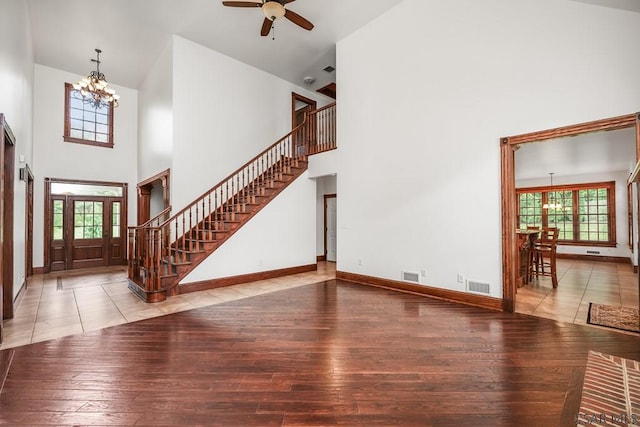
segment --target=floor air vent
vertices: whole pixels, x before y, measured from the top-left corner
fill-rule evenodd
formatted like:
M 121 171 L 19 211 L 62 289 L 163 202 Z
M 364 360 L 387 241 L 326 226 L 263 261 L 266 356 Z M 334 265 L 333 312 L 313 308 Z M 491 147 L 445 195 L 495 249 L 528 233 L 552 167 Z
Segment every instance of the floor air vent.
M 490 284 L 486 283 L 469 280 L 468 282 L 467 280 L 467 291 L 480 294 L 486 295 L 490 295 Z
M 402 280 L 404 281 L 416 283 L 420 283 L 419 278 L 419 273 L 416 272 L 402 271 Z

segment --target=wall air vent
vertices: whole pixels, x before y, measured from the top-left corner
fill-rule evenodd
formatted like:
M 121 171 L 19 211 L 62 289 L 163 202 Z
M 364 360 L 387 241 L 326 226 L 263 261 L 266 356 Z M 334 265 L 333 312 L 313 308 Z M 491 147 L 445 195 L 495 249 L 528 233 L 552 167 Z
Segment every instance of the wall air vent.
M 490 284 L 471 280 L 467 280 L 467 291 L 473 293 L 481 294 L 486 295 L 490 295 Z
M 419 272 L 402 271 L 402 280 L 404 281 L 416 283 L 420 283 L 419 276 L 420 278 Z

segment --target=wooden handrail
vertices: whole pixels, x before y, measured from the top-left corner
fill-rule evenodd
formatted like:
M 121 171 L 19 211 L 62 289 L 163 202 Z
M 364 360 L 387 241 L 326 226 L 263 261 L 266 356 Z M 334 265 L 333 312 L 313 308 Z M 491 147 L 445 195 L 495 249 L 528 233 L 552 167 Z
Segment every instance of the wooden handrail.
M 154 292 L 162 289 L 161 276 L 175 277 L 175 267 L 190 264 L 190 254 L 202 253 L 205 246 L 217 241 L 221 235 L 239 227 L 242 219 L 247 217 L 247 208 L 264 203 L 264 198 L 269 196 L 271 191 L 294 174 L 293 167 L 299 172 L 299 161 L 306 161 L 307 156 L 336 148 L 335 117 L 335 102 L 322 108 L 308 113 L 302 123 L 209 189 L 185 207 L 164 221 L 159 220 L 169 212 L 169 207 L 152 219 L 137 227 L 129 227 L 129 277 L 144 287 L 145 291 Z
M 171 211 L 172 207 L 170 205 L 158 214 L 144 223 L 140 225 L 137 226 L 140 227 L 145 227 L 150 226 L 153 222 L 158 221 L 158 223 L 161 217 L 166 215 Z
M 294 134 L 297 131 L 305 126 L 306 121 L 304 121 L 290 132 L 250 160 L 223 179 L 216 185 L 205 192 L 196 199 L 196 201 L 206 197 L 206 196 L 222 186 L 240 172 L 257 160 L 259 160 L 263 155 L 271 150 L 287 138 Z M 175 214 L 160 225 L 160 227 L 164 226 L 180 215 L 184 213 L 191 207 L 192 203 L 180 211 Z
M 312 114 L 317 114 L 329 109 L 336 109 L 333 107 L 336 107 L 336 101 L 325 106 L 309 112 L 310 116 Z

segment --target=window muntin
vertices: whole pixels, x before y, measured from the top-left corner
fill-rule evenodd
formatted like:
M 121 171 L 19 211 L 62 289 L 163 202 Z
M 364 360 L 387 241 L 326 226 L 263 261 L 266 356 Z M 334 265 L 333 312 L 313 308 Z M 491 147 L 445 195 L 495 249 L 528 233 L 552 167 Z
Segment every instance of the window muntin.
M 524 229 L 528 226 L 545 227 L 557 227 L 559 231 L 559 243 L 581 245 L 610 246 L 616 246 L 615 223 L 615 182 L 606 182 L 563 186 L 548 187 L 525 188 L 517 189 L 517 197 L 519 217 L 518 221 L 519 227 Z M 562 208 L 548 209 L 543 209 L 544 204 L 560 204 Z
M 566 191 L 555 191 L 547 193 L 547 203 L 561 204 L 562 208 L 550 209 L 546 210 L 546 214 L 548 218 L 547 226 L 558 228 L 559 232 L 559 236 L 558 240 L 573 240 L 574 235 L 573 218 L 573 192 L 570 190 Z
M 608 213 L 607 190 L 600 188 L 599 189 L 579 190 L 578 194 L 580 204 L 579 223 L 580 240 L 585 240 L 608 241 Z
M 525 229 L 529 226 L 542 227 L 542 192 L 532 192 L 530 193 L 520 193 L 518 198 L 520 215 L 519 228 Z
M 74 239 L 100 239 L 103 235 L 103 202 L 91 201 L 74 201 Z
M 65 115 L 64 140 L 68 142 L 80 143 L 105 147 L 113 147 L 113 104 L 95 106 L 84 102 L 79 90 L 74 89 L 71 84 L 65 82 Z

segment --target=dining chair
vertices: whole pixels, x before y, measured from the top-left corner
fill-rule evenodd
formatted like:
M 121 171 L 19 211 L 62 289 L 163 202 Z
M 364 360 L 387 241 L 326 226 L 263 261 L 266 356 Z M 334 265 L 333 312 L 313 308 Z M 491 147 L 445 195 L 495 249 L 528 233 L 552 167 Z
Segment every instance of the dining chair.
M 555 227 L 543 227 L 541 230 L 539 240 L 533 245 L 532 252 L 532 264 L 535 276 L 546 276 L 551 277 L 553 287 L 558 288 L 556 261 L 557 244 L 559 236 L 559 229 Z
M 533 249 L 535 245 L 539 239 L 539 234 L 530 234 L 529 237 L 527 254 L 526 269 L 527 273 L 526 278 L 528 284 L 533 280 L 534 270 L 534 253 Z M 540 227 L 535 225 L 527 225 L 526 228 L 529 231 L 533 230 L 540 231 Z

